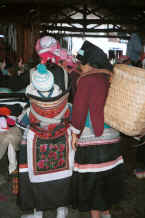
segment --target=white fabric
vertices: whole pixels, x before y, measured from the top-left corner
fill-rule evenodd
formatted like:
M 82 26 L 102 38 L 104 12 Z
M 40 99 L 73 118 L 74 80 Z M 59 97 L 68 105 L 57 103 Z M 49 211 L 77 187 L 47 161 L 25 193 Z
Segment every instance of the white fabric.
M 43 92 L 48 91 L 53 87 L 54 83 L 54 78 L 53 74 L 49 71 L 47 69 L 47 73 L 43 74 L 42 74 L 36 70 L 32 73 L 32 83 L 34 87 L 38 90 Z
M 66 207 L 58 207 L 57 210 L 57 217 L 55 218 L 66 218 L 68 214 L 68 208 Z
M 15 116 L 11 116 L 9 115 L 8 117 L 15 121 L 16 121 L 17 117 Z
M 42 218 L 43 216 L 43 212 L 41 211 L 36 211 L 36 209 L 34 209 L 34 218 Z
M 28 103 L 26 102 L 21 101 L 23 102 L 20 101 L 16 101 L 12 100 L 12 102 L 10 98 L 6 98 L 4 99 L 0 99 L 0 104 L 5 104 L 10 105 L 19 104 L 23 107 Z
M 57 42 L 53 37 L 49 36 L 45 36 L 41 38 L 40 41 L 40 45 L 42 49 L 48 48 L 51 47 L 51 46 L 56 44 Z
M 43 212 L 41 211 L 36 211 L 34 208 L 34 213 L 32 214 L 26 214 L 21 216 L 21 218 L 42 218 L 43 216 Z
M 14 171 L 16 170 L 17 166 L 16 151 L 15 152 L 14 148 L 11 143 L 8 145 L 8 153 L 9 167 L 8 165 L 9 174 L 10 174 Z
M 39 97 L 41 97 L 37 91 L 36 88 L 33 87 L 32 82 L 31 84 L 27 86 L 26 90 L 25 94 L 26 92 L 26 96 L 28 94 L 33 95 Z M 54 84 L 54 89 L 50 97 L 55 97 L 61 94 L 62 94 L 62 90 L 60 89 L 58 85 Z M 47 97 L 49 95 L 49 91 L 47 92 L 43 92 L 41 93 L 45 96 L 43 97 Z
M 7 121 L 5 117 L 0 117 L 0 132 L 6 131 L 8 128 Z
M 64 76 L 65 86 L 65 90 L 69 89 L 68 88 L 68 74 L 66 70 L 64 69 L 63 68 L 64 72 Z
M 116 130 L 112 128 L 104 128 L 104 130 L 101 136 L 95 136 L 94 131 L 92 126 L 90 127 L 86 127 L 84 128 L 78 141 L 78 145 L 89 145 L 87 144 L 91 145 L 111 143 L 120 141 L 120 133 Z
M 94 163 L 94 166 L 90 164 L 89 166 L 89 164 L 86 166 L 81 167 L 81 165 L 77 164 L 79 165 L 75 164 L 74 170 L 75 172 L 84 173 L 91 173 L 89 172 L 96 173 L 105 171 L 110 170 L 124 163 L 123 157 L 122 156 L 118 156 L 120 157 L 115 160 L 109 162 L 109 160 L 106 165 L 104 164 L 100 165 L 102 164 L 97 164 L 95 165 Z
M 72 132 L 76 134 L 80 134 L 81 131 L 73 126 L 71 124 L 71 128 L 70 126 Z

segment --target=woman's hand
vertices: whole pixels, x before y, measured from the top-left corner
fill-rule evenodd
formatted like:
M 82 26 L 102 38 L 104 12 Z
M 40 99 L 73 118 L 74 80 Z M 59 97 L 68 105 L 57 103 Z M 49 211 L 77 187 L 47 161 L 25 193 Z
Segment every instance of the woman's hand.
M 72 134 L 72 148 L 75 152 L 77 148 L 78 138 L 77 134 L 73 133 Z

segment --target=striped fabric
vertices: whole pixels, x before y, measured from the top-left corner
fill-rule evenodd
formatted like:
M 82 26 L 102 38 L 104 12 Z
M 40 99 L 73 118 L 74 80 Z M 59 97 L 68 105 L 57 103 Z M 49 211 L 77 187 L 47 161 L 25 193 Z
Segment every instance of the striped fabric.
M 92 126 L 91 128 L 85 127 L 81 135 L 81 136 L 78 141 L 78 145 L 81 146 L 93 145 L 108 144 L 112 143 L 119 142 L 120 138 L 120 136 L 119 132 L 112 128 L 104 128 L 104 131 L 102 135 L 98 137 L 96 137 L 93 131 Z
M 78 159 L 76 156 L 74 167 L 74 171 L 81 173 L 96 172 L 100 172 L 110 170 L 117 166 L 124 163 L 123 158 L 120 152 L 120 133 L 114 129 L 112 128 L 104 128 L 104 131 L 102 135 L 98 137 L 96 137 L 93 131 L 92 127 L 88 128 L 89 127 L 85 127 L 78 141 L 78 152 L 77 150 Z M 97 158 L 93 157 L 93 152 L 95 153 L 96 157 Z M 101 160 L 100 156 L 101 154 L 102 158 Z M 91 156 L 88 156 L 88 152 L 89 154 Z M 89 157 L 92 156 L 92 158 Z M 83 157 L 82 159 L 80 158 Z
M 81 164 L 75 163 L 74 166 L 74 171 L 81 173 L 96 172 L 101 172 L 113 169 L 113 168 L 118 166 L 119 165 L 123 163 L 123 159 L 122 156 L 119 156 L 119 157 L 112 161 L 104 162 L 105 163 L 93 164 Z

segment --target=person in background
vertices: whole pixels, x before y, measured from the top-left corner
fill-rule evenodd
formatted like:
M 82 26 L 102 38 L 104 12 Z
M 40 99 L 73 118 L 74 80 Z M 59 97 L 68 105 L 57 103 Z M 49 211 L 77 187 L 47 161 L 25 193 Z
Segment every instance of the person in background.
M 125 143 L 127 142 L 129 147 L 134 147 L 135 150 L 136 148 L 136 158 L 135 162 L 136 162 L 135 166 L 130 167 L 133 168 L 133 173 L 136 177 L 138 179 L 144 179 L 145 177 L 145 146 L 144 148 L 145 142 L 145 137 L 144 135 L 140 136 L 132 137 L 124 135 L 123 136 Z M 143 55 L 142 52 L 142 48 L 141 39 L 136 34 L 132 34 L 132 36 L 129 42 L 128 43 L 128 49 L 127 53 L 129 56 L 125 55 L 119 56 L 121 57 L 117 60 L 117 64 L 125 64 L 137 67 L 143 68 L 144 53 Z M 135 46 L 136 44 L 136 48 Z
M 109 80 L 112 70 L 112 66 L 109 62 L 105 53 L 98 47 L 86 40 L 78 52 L 77 58 L 80 62 L 80 76 L 77 82 L 77 89 L 72 108 L 72 124 L 71 128 L 72 132 L 72 146 L 75 151 L 75 160 L 72 180 L 73 190 L 72 188 L 73 198 L 73 208 L 82 211 L 90 211 L 91 218 L 110 218 L 111 216 L 110 211 L 113 204 L 118 204 L 124 195 L 124 179 L 125 171 L 124 162 L 120 147 L 120 133 L 106 124 L 104 122 L 104 111 L 105 101 L 108 93 L 109 85 Z
M 129 57 L 125 55 L 122 55 L 118 58 L 117 63 L 118 64 L 124 64 L 131 65 L 131 61 Z
M 32 57 L 27 63 L 23 63 L 22 58 L 18 59 L 18 61 L 14 62 L 13 60 L 13 62 L 7 58 L 4 58 L 1 63 L 0 66 L 0 73 L 1 71 L 0 80 L 0 91 L 5 92 L 3 91 L 4 89 L 7 94 L 7 91 L 11 93 L 14 92 L 25 92 L 25 89 L 30 82 L 30 69 L 37 65 L 40 61 L 40 59 L 38 55 L 36 54 L 32 56 Z M 36 53 L 35 51 L 34 53 Z
M 126 55 L 130 58 L 131 64 L 131 65 L 139 67 L 142 67 L 141 58 L 141 57 L 143 53 L 143 44 L 140 36 L 138 36 L 140 35 L 136 33 L 132 33 L 130 38 L 127 44 L 127 48 Z

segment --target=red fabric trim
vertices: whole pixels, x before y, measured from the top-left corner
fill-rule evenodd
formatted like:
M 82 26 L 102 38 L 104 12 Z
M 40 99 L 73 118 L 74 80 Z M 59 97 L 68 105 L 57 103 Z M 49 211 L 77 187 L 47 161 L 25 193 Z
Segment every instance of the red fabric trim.
M 62 103 L 54 107 L 55 106 L 51 106 L 54 108 L 42 107 L 38 106 L 37 104 L 31 103 L 31 105 L 35 112 L 42 116 L 49 118 L 52 118 L 58 115 L 65 107 L 67 103 L 67 102 L 66 98 Z
M 43 138 L 52 137 L 50 138 L 55 138 L 56 136 L 60 136 L 64 134 L 65 133 L 67 129 L 70 125 L 68 121 L 69 115 L 70 117 L 70 113 L 69 108 L 65 113 L 63 118 L 64 120 L 62 124 L 64 125 L 64 128 L 60 127 L 59 129 L 58 127 L 54 134 L 53 136 L 52 134 L 53 130 L 58 126 L 61 124 L 50 124 L 44 128 L 40 128 L 39 124 L 40 122 L 40 121 L 36 119 L 36 118 L 31 112 L 30 110 L 29 117 L 30 122 L 31 126 L 30 129 L 34 132 L 39 136 Z M 66 122 L 65 120 L 66 118 Z
M 20 163 L 19 168 L 28 168 L 28 165 L 26 164 L 21 164 Z

